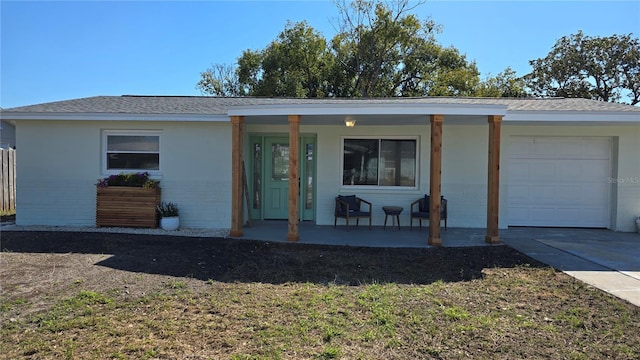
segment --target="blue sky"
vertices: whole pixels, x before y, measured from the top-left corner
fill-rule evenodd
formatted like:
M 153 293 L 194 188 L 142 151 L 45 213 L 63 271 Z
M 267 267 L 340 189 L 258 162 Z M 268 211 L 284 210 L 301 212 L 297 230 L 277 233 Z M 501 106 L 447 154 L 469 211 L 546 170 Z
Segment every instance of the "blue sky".
M 328 39 L 334 35 L 338 12 L 331 1 L 75 1 L 12 1 L 0 0 L 0 106 L 4 108 L 97 95 L 201 95 L 195 88 L 200 72 L 215 63 L 234 63 L 245 49 L 262 49 L 283 30 L 288 20 L 295 22 L 305 20 Z M 422 18 L 430 17 L 444 29 L 436 38 L 443 46 L 454 46 L 477 64 L 483 78 L 490 74 L 494 75 L 509 66 L 522 76 L 530 71 L 529 60 L 544 57 L 559 38 L 581 30 L 588 36 L 603 36 L 633 33 L 635 37 L 640 36 L 640 1 L 436 1 L 432 0 L 412 11 Z

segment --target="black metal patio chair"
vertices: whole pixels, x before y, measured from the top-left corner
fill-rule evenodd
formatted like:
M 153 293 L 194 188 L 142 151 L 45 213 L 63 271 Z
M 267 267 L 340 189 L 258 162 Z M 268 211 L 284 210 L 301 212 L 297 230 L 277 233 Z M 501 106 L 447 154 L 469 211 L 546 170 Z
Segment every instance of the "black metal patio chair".
M 346 222 L 346 228 L 349 232 L 349 220 L 355 218 L 356 220 L 356 226 L 358 226 L 360 218 L 369 218 L 369 229 L 371 229 L 372 217 L 372 203 L 362 199 L 354 195 L 349 195 L 347 196 L 337 196 L 335 199 L 334 222 L 334 227 L 337 227 L 337 218 L 344 218 Z M 363 204 L 367 205 L 369 209 L 362 209 Z
M 429 220 L 430 216 L 430 196 L 426 194 L 423 198 L 418 199 L 411 203 L 410 230 L 412 229 L 414 219 L 419 220 L 420 228 L 422 228 L 422 220 Z M 448 207 L 448 201 L 441 195 L 441 202 L 440 217 L 441 221 L 444 221 L 444 227 L 446 232 L 447 227 Z

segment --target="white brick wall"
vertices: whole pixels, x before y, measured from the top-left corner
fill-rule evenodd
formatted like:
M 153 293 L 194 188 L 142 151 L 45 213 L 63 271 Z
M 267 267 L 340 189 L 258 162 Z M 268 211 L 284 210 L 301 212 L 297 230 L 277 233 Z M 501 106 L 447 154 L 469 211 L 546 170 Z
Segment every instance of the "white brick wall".
M 95 225 L 95 183 L 101 176 L 101 131 L 105 129 L 162 130 L 163 173 L 161 183 L 163 200 L 176 202 L 180 205 L 182 226 L 197 228 L 230 228 L 231 191 L 231 126 L 227 123 L 194 123 L 148 122 L 18 121 L 17 142 L 21 145 L 17 169 L 17 224 L 22 225 Z M 353 127 L 301 125 L 301 133 L 317 135 L 317 198 L 316 223 L 323 225 L 333 224 L 334 197 L 339 194 L 356 194 L 374 203 L 374 224 L 381 225 L 384 220 L 383 205 L 397 205 L 406 207 L 400 219 L 404 225 L 409 222 L 409 204 L 429 191 L 429 161 L 430 139 L 429 124 L 425 118 L 425 124 L 417 126 L 360 126 Z M 612 185 L 612 229 L 622 231 L 634 231 L 634 220 L 640 212 L 640 126 L 552 126 L 502 125 L 500 227 L 506 227 L 507 210 L 508 136 L 610 136 L 615 144 L 612 177 L 625 180 Z M 445 122 L 443 127 L 442 192 L 449 200 L 449 225 L 455 227 L 486 227 L 487 139 L 488 125 L 450 125 Z M 419 136 L 419 183 L 417 189 L 366 190 L 342 189 L 341 184 L 341 137 L 346 136 Z M 250 133 L 288 133 L 288 126 L 246 125 L 247 140 Z M 245 158 L 250 153 L 246 147 Z
M 162 130 L 161 160 L 163 165 L 161 178 L 162 200 L 178 203 L 181 213 L 181 226 L 196 228 L 228 228 L 230 224 L 231 144 L 230 125 L 226 123 L 172 123 L 168 122 L 150 123 L 143 122 L 21 121 L 18 126 L 18 138 L 22 145 L 17 166 L 17 225 L 62 225 L 95 226 L 95 182 L 106 175 L 101 173 L 101 131 L 105 129 L 132 130 Z

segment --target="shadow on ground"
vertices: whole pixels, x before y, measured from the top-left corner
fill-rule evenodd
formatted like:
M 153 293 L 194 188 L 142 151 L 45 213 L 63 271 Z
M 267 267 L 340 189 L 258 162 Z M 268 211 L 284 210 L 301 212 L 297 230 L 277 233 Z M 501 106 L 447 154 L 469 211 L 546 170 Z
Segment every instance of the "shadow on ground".
M 196 278 L 204 281 L 211 280 L 223 282 L 257 282 L 279 284 L 289 282 L 333 283 L 352 285 L 375 282 L 380 283 L 426 284 L 441 280 L 447 282 L 467 281 L 483 277 L 482 269 L 498 267 L 508 268 L 528 264 L 533 267 L 548 267 L 543 264 L 507 246 L 411 249 L 403 248 L 371 248 L 281 243 L 215 238 L 198 238 L 102 233 L 56 232 L 7 232 L 2 232 L 1 244 L 2 251 L 31 253 L 58 253 L 109 254 L 113 255 L 95 265 L 133 272 Z

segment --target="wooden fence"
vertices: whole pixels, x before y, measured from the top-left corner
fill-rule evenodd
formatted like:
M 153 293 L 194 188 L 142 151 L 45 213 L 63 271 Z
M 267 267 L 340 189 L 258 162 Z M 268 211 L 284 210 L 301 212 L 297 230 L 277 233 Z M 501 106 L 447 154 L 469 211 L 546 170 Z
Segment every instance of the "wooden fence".
M 0 160 L 0 182 L 1 186 L 0 191 L 0 211 L 5 212 L 10 211 L 14 211 L 16 207 L 16 149 L 0 149 L 1 153 Z

